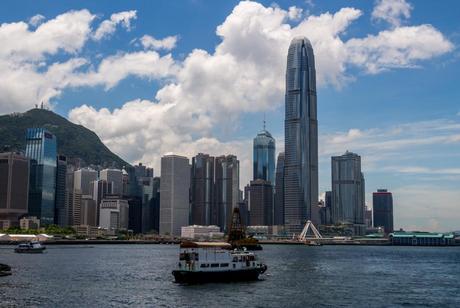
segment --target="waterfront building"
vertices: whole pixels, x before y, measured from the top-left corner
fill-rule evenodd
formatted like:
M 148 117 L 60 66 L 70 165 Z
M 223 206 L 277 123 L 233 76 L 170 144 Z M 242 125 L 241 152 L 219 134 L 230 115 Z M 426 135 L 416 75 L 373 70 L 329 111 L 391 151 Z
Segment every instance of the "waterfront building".
M 455 245 L 455 238 L 453 233 L 435 233 L 414 231 L 412 232 L 400 231 L 396 231 L 388 235 L 392 245 L 411 246 L 451 246 Z
M 113 194 L 113 182 L 108 182 L 105 180 L 97 180 L 90 182 L 91 188 L 92 186 L 91 195 L 96 204 L 96 221 L 99 221 L 99 206 L 103 198 L 104 198 L 109 195 Z
M 128 200 L 129 208 L 129 214 L 128 229 L 132 231 L 135 235 L 136 234 L 142 233 L 143 227 L 143 202 L 140 196 L 132 196 L 127 199 Z
M 240 202 L 239 202 L 238 206 L 240 214 L 241 224 L 244 226 L 248 226 L 249 224 L 249 217 L 248 202 L 247 198 L 244 198 L 244 200 Z
M 5 153 L 0 153 L 0 230 L 19 225 L 19 218 L 28 212 L 29 177 L 29 159 L 20 154 L 12 152 Z
M 80 205 L 80 210 L 79 208 L 80 216 L 80 220 L 75 223 L 77 225 L 83 225 L 92 226 L 94 227 L 98 225 L 97 216 L 96 218 L 97 211 L 97 207 L 96 202 L 91 196 L 87 195 L 83 195 L 81 196 Z
M 276 172 L 275 186 L 274 201 L 274 225 L 284 225 L 284 164 L 285 156 L 284 152 L 280 152 L 277 159 Z
M 269 132 L 265 128 L 265 120 L 264 122 L 264 126 L 262 131 L 257 134 L 253 141 L 253 180 L 261 179 L 270 182 L 273 186 L 275 183 L 275 140 Z
M 372 208 L 371 208 L 366 205 L 365 208 L 365 224 L 368 229 L 371 228 L 373 228 L 373 218 L 372 220 L 373 213 Z
M 29 217 L 24 217 L 19 220 L 19 225 L 22 230 L 38 230 L 40 227 L 40 221 L 37 217 L 31 216 L 27 216 Z
M 217 211 L 213 207 L 215 206 L 214 191 L 214 184 L 215 180 L 214 175 L 214 170 L 215 158 L 207 154 L 200 153 L 192 158 L 191 177 L 191 223 L 194 225 L 210 225 L 217 222 L 217 214 L 212 221 L 212 213 Z
M 215 158 L 215 191 L 216 205 L 215 210 L 212 214 L 212 217 L 217 217 L 218 224 L 224 233 L 227 233 L 233 211 L 233 209 L 237 207 L 240 201 L 239 178 L 239 162 L 236 156 L 232 155 L 228 155 L 226 156 L 220 156 Z M 215 224 L 215 220 L 211 219 L 212 224 Z
M 373 193 L 373 223 L 374 227 L 383 227 L 386 234 L 393 232 L 393 200 L 392 193 L 385 189 L 379 189 Z
M 100 207 L 100 213 L 99 226 L 102 228 L 107 230 L 108 234 L 114 235 L 121 230 L 128 230 L 129 222 L 129 207 L 128 200 L 122 199 L 117 196 L 104 198 L 101 202 Z
M 81 168 L 83 169 L 76 170 L 74 173 L 74 190 L 79 191 L 81 194 L 86 195 L 91 195 L 92 193 L 93 188 L 91 184 L 91 182 L 97 181 L 98 175 L 97 171 L 90 168 Z
M 26 132 L 26 156 L 32 160 L 30 167 L 29 200 L 28 210 L 30 215 L 38 217 L 43 225 L 53 224 L 55 216 L 55 195 L 56 191 L 57 145 L 56 137 L 50 132 L 43 128 L 29 128 Z
M 324 197 L 323 203 L 320 209 L 320 224 L 323 225 L 331 225 L 332 223 L 331 210 L 332 212 L 332 191 L 326 191 Z
M 189 226 L 183 226 L 181 229 L 181 237 L 183 238 L 197 240 L 203 240 L 220 239 L 224 237 L 224 233 L 220 232 L 220 227 L 215 225 L 202 226 L 200 225 L 191 225 Z
M 332 222 L 335 224 L 349 225 L 353 227 L 355 234 L 361 235 L 365 234 L 365 222 L 364 218 L 365 200 L 365 188 L 364 177 L 361 171 L 361 157 L 357 154 L 346 151 L 346 153 L 340 156 L 333 156 L 331 162 L 332 184 Z
M 273 225 L 273 186 L 267 181 L 260 179 L 256 179 L 258 180 L 251 181 L 249 185 L 245 189 L 245 193 L 248 204 L 249 216 L 249 225 Z
M 104 180 L 108 182 L 112 182 L 112 193 L 119 196 L 123 196 L 123 171 L 119 169 L 105 169 L 100 171 L 100 179 Z
M 295 37 L 289 47 L 287 59 L 286 78 L 285 113 L 285 149 L 284 172 L 284 220 L 286 231 L 291 234 L 301 232 L 307 219 L 312 219 L 312 207 L 318 205 L 318 136 L 316 82 L 316 78 L 314 54 L 310 41 L 304 37 Z
M 153 196 L 151 200 L 150 201 L 150 215 L 151 227 L 149 231 L 153 231 L 159 233 L 160 210 L 160 181 L 161 181 L 160 177 L 154 177 L 153 182 Z
M 190 171 L 189 158 L 176 155 L 166 155 L 161 158 L 161 174 L 160 197 L 160 215 L 159 232 L 163 235 L 180 236 L 181 227 L 189 225 L 189 209 Z
M 66 208 L 66 183 L 67 175 L 66 177 L 67 171 L 67 160 L 66 156 L 58 155 L 57 159 L 56 178 L 56 184 L 55 207 L 55 223 L 61 227 L 64 227 L 68 225 L 68 212 Z

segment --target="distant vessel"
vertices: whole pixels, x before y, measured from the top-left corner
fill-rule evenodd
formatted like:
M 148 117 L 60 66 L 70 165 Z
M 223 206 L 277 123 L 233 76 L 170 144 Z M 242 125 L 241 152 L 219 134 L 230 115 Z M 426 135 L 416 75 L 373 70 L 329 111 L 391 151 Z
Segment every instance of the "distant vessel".
M 238 281 L 257 280 L 260 274 L 266 272 L 267 266 L 261 262 L 255 254 L 244 249 L 232 249 L 231 244 L 224 242 L 183 242 L 180 246 L 180 254 L 178 268 L 172 272 L 176 282 L 183 283 L 196 283 L 226 281 Z
M 19 244 L 15 249 L 14 251 L 17 253 L 42 253 L 46 248 L 46 247 L 39 243 L 34 241 L 35 242 L 23 243 Z

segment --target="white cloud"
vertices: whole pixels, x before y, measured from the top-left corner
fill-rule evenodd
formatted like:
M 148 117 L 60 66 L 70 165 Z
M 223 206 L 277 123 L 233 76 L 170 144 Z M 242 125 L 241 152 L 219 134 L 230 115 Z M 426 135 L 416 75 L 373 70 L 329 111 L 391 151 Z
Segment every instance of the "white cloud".
M 46 17 L 40 14 L 36 14 L 38 15 L 35 15 L 29 19 L 29 24 L 35 27 L 42 23 L 44 20 L 45 18 Z
M 137 10 L 132 10 L 130 11 L 126 11 L 112 14 L 110 19 L 103 21 L 96 30 L 93 35 L 93 40 L 100 40 L 108 37 L 115 32 L 117 24 L 121 24 L 124 29 L 130 30 L 131 24 L 131 20 L 137 18 Z
M 298 20 L 302 17 L 303 9 L 295 6 L 290 6 L 288 10 L 288 15 L 289 19 L 294 20 L 294 21 Z
M 376 5 L 373 10 L 372 15 L 372 20 L 382 20 L 387 22 L 395 27 L 401 25 L 402 19 L 406 19 L 410 18 L 411 12 L 413 8 L 409 3 L 404 0 L 376 0 Z
M 170 50 L 175 48 L 178 38 L 177 36 L 169 36 L 162 39 L 156 39 L 153 37 L 149 35 L 144 35 L 140 40 L 143 47 L 147 49 L 151 49 L 158 50 L 162 49 L 166 50 Z

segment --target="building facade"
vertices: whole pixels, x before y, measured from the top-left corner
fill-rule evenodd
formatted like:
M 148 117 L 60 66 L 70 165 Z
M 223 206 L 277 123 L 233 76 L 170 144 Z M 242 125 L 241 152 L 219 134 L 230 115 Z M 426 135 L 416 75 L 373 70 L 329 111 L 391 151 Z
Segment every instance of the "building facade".
M 275 144 L 275 140 L 269 132 L 265 128 L 254 138 L 253 143 L 253 180 L 261 179 L 270 182 L 273 186 L 275 183 Z
M 251 181 L 249 185 L 245 189 L 245 193 L 248 204 L 249 218 L 249 225 L 273 225 L 273 187 L 270 182 L 260 179 L 256 179 L 258 180 Z
M 361 156 L 347 151 L 346 153 L 340 156 L 334 156 L 331 161 L 332 181 L 332 222 L 335 224 L 344 224 L 353 225 L 355 234 L 361 235 L 365 233 L 365 219 L 364 215 L 365 209 L 365 186 L 364 177 L 361 171 Z
M 119 231 L 124 230 L 128 230 L 129 222 L 129 207 L 128 200 L 118 198 L 117 196 L 113 198 L 109 198 L 101 200 L 100 209 L 100 213 L 99 226 L 102 228 L 107 230 L 108 234 L 115 234 Z
M 0 153 L 0 230 L 15 226 L 19 226 L 19 218 L 23 215 L 27 214 L 28 210 L 29 180 L 29 159 L 19 154 L 11 152 Z
M 293 39 L 289 47 L 287 59 L 285 107 L 285 151 L 284 174 L 284 220 L 286 231 L 290 233 L 300 233 L 307 219 L 311 219 L 312 206 L 318 206 L 318 136 L 316 82 L 315 62 L 312 46 L 308 39 L 304 37 L 298 37 Z
M 66 183 L 67 175 L 66 177 L 67 171 L 67 158 L 62 155 L 58 155 L 57 159 L 56 178 L 56 184 L 55 207 L 55 223 L 61 227 L 64 227 L 68 225 L 68 218 L 65 199 L 66 199 Z
M 275 188 L 274 197 L 274 225 L 284 225 L 284 164 L 285 156 L 283 151 L 281 154 L 280 152 L 277 159 L 276 172 Z
M 373 223 L 374 227 L 383 227 L 386 234 L 388 234 L 394 231 L 393 220 L 393 198 L 392 193 L 385 189 L 379 189 L 373 193 Z
M 214 209 L 215 205 L 214 189 L 215 183 L 214 170 L 215 158 L 207 154 L 200 153 L 192 158 L 191 177 L 191 223 L 194 225 L 201 225 L 206 226 L 218 222 L 216 214 L 212 220 L 212 213 L 217 211 Z
M 228 155 L 226 156 L 220 156 L 215 158 L 215 191 L 216 205 L 215 210 L 212 216 L 216 215 L 218 218 L 218 224 L 223 232 L 227 233 L 234 208 L 238 207 L 240 201 L 239 178 L 239 162 L 236 156 L 232 155 Z
M 160 215 L 159 232 L 163 235 L 180 236 L 181 232 L 181 227 L 189 225 L 189 203 L 190 199 L 189 195 L 190 185 L 190 170 L 189 159 L 185 157 L 174 155 L 166 155 L 161 158 L 161 174 L 160 197 Z
M 119 196 L 123 196 L 123 174 L 122 170 L 116 169 L 105 169 L 100 171 L 100 179 L 108 182 L 112 182 L 112 193 Z
M 26 156 L 32 160 L 31 165 L 31 169 L 29 187 L 29 214 L 38 217 L 43 225 L 53 224 L 55 216 L 55 204 L 57 156 L 57 141 L 55 136 L 44 128 L 29 128 L 26 132 Z
M 84 168 L 74 171 L 74 190 L 78 190 L 81 194 L 86 195 L 90 195 L 92 194 L 93 188 L 91 184 L 91 182 L 96 181 L 98 177 L 98 175 L 97 171 L 90 168 Z

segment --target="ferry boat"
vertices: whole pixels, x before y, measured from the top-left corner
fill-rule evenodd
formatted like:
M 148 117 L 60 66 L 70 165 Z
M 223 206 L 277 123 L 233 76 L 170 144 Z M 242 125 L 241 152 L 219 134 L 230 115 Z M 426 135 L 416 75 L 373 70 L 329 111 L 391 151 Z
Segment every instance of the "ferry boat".
M 176 282 L 183 283 L 196 283 L 226 281 L 240 281 L 257 280 L 260 274 L 266 272 L 267 266 L 261 262 L 255 254 L 244 249 L 233 249 L 231 244 L 224 242 L 182 242 L 180 246 L 180 254 L 178 268 L 172 272 Z
M 17 253 L 41 253 L 47 248 L 38 242 L 34 241 L 32 242 L 26 243 L 22 243 L 17 246 L 14 251 Z

